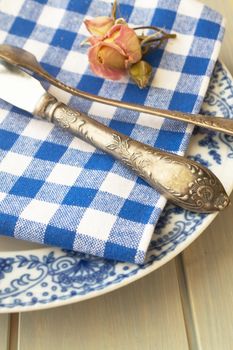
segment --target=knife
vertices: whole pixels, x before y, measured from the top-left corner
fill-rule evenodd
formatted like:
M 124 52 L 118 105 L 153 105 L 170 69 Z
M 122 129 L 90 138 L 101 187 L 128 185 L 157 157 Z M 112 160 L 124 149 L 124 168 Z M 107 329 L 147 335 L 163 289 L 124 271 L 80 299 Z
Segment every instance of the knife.
M 3 60 L 0 60 L 0 98 L 17 107 L 40 117 L 57 125 L 70 132 L 74 135 L 80 137 L 89 143 L 116 158 L 136 172 L 137 174 L 169 200 L 179 206 L 192 211 L 210 213 L 222 210 L 229 205 L 229 198 L 225 191 L 223 186 L 218 178 L 208 169 L 198 163 L 177 155 L 172 154 L 152 147 L 135 140 L 100 123 L 81 112 L 70 108 L 66 105 L 58 100 L 44 89 L 39 81 L 21 69 Z

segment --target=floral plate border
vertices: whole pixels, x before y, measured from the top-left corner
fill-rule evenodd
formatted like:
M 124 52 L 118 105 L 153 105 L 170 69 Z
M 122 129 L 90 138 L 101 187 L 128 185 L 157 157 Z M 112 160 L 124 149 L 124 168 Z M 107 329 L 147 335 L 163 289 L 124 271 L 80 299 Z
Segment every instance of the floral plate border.
M 136 280 L 155 270 L 177 255 L 199 236 L 215 217 L 216 213 L 209 215 L 192 213 L 168 204 L 163 213 L 156 228 L 148 253 L 147 259 L 144 265 L 136 265 L 107 260 L 69 251 L 49 247 L 17 252 L 0 252 L 0 313 L 11 312 L 20 312 L 60 306 L 80 301 L 100 295 L 119 288 Z M 194 133 L 188 153 L 190 158 L 200 162 L 215 172 L 223 182 L 228 193 L 233 189 L 233 178 L 228 175 L 233 173 L 233 137 L 219 133 L 197 128 Z M 221 115 L 227 118 L 233 118 L 233 81 L 231 75 L 219 61 L 215 68 L 201 113 L 215 115 Z M 227 169 L 227 173 L 223 173 L 222 169 Z

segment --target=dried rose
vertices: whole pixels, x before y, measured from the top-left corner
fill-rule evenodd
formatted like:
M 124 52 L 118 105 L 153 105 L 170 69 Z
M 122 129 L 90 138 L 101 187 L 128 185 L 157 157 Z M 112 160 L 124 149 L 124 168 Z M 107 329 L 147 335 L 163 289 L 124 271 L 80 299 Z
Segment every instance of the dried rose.
M 100 76 L 114 80 L 118 80 L 123 76 L 127 74 L 128 68 L 133 64 L 137 62 L 141 59 L 142 55 L 140 43 L 135 31 L 124 24 L 115 24 L 103 37 L 95 38 L 91 37 L 89 41 L 92 46 L 89 50 L 89 60 L 92 71 L 96 74 Z
M 129 70 L 130 77 L 135 81 L 138 86 L 138 87 L 143 88 L 147 86 L 149 82 L 152 72 L 152 68 L 150 64 L 145 61 L 141 60 L 130 67 Z
M 88 31 L 93 35 L 97 37 L 105 35 L 108 31 L 114 24 L 114 19 L 110 17 L 102 16 L 91 19 L 86 19 L 84 22 Z
M 128 74 L 136 83 L 141 88 L 145 87 L 149 82 L 152 72 L 152 67 L 146 62 L 140 59 L 150 50 L 158 48 L 164 40 L 177 37 L 176 35 L 167 33 L 163 30 L 154 26 L 140 26 L 133 29 L 129 28 L 127 23 L 124 18 L 117 18 L 118 7 L 117 0 L 114 0 L 110 17 L 102 16 L 89 20 L 85 20 L 85 25 L 92 36 L 86 39 L 82 44 L 87 43 L 91 46 L 88 53 L 90 66 L 94 73 L 102 77 L 114 80 L 118 80 L 122 77 Z M 149 35 L 145 35 L 144 30 L 150 30 Z

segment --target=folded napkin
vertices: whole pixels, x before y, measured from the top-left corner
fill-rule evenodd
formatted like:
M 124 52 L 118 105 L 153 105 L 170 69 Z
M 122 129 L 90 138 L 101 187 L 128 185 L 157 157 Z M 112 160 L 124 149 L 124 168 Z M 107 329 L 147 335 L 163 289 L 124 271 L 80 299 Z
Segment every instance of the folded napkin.
M 166 201 L 162 196 L 117 161 L 93 147 L 46 122 L 34 118 L 30 115 L 0 100 L 0 234 L 74 250 L 107 258 L 137 263 L 143 263 L 154 228 Z M 88 35 L 82 22 L 87 15 L 92 17 L 110 14 L 112 0 L 33 0 L 1 0 L 0 5 L 0 41 L 21 47 L 34 53 L 45 68 L 60 80 L 89 92 L 125 101 L 135 102 L 161 108 L 195 113 L 199 111 L 218 55 L 224 31 L 223 19 L 220 14 L 194 0 L 120 0 L 121 16 L 135 26 L 151 24 L 177 33 L 177 39 L 168 41 L 162 48 L 148 54 L 147 59 L 154 68 L 154 77 L 150 87 L 142 90 L 126 79 L 116 82 L 107 81 L 93 75 L 89 68 L 87 58 L 87 48 L 79 45 Z M 186 149 L 193 129 L 190 125 L 95 103 L 74 97 L 53 88 L 52 91 L 70 105 L 90 114 L 94 118 L 111 127 L 145 143 L 182 155 Z

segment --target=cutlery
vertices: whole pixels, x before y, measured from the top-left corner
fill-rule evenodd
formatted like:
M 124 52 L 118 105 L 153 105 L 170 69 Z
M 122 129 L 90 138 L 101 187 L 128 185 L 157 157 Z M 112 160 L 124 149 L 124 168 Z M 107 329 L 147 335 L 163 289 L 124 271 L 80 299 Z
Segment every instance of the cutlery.
M 34 55 L 24 49 L 4 44 L 0 45 L 0 58 L 1 58 L 10 63 L 26 69 L 34 73 L 56 86 L 74 95 L 88 99 L 93 101 L 131 110 L 142 112 L 161 117 L 182 121 L 188 123 L 198 126 L 232 135 L 233 135 L 233 120 L 214 116 L 215 117 L 197 114 L 189 114 L 176 111 L 171 111 L 160 109 L 156 109 L 152 107 L 120 101 L 99 96 L 85 92 L 67 85 L 55 78 L 42 68 Z
M 15 106 L 38 116 L 45 120 L 55 123 L 66 130 L 90 143 L 96 147 L 118 159 L 133 170 L 141 177 L 173 203 L 186 209 L 197 212 L 204 212 L 209 213 L 222 210 L 229 205 L 229 199 L 219 179 L 209 170 L 196 162 L 186 159 L 183 157 L 165 152 L 142 143 L 115 131 L 80 112 L 69 107 L 44 90 L 40 82 L 29 74 L 15 66 L 3 60 L 0 60 L 0 98 Z

